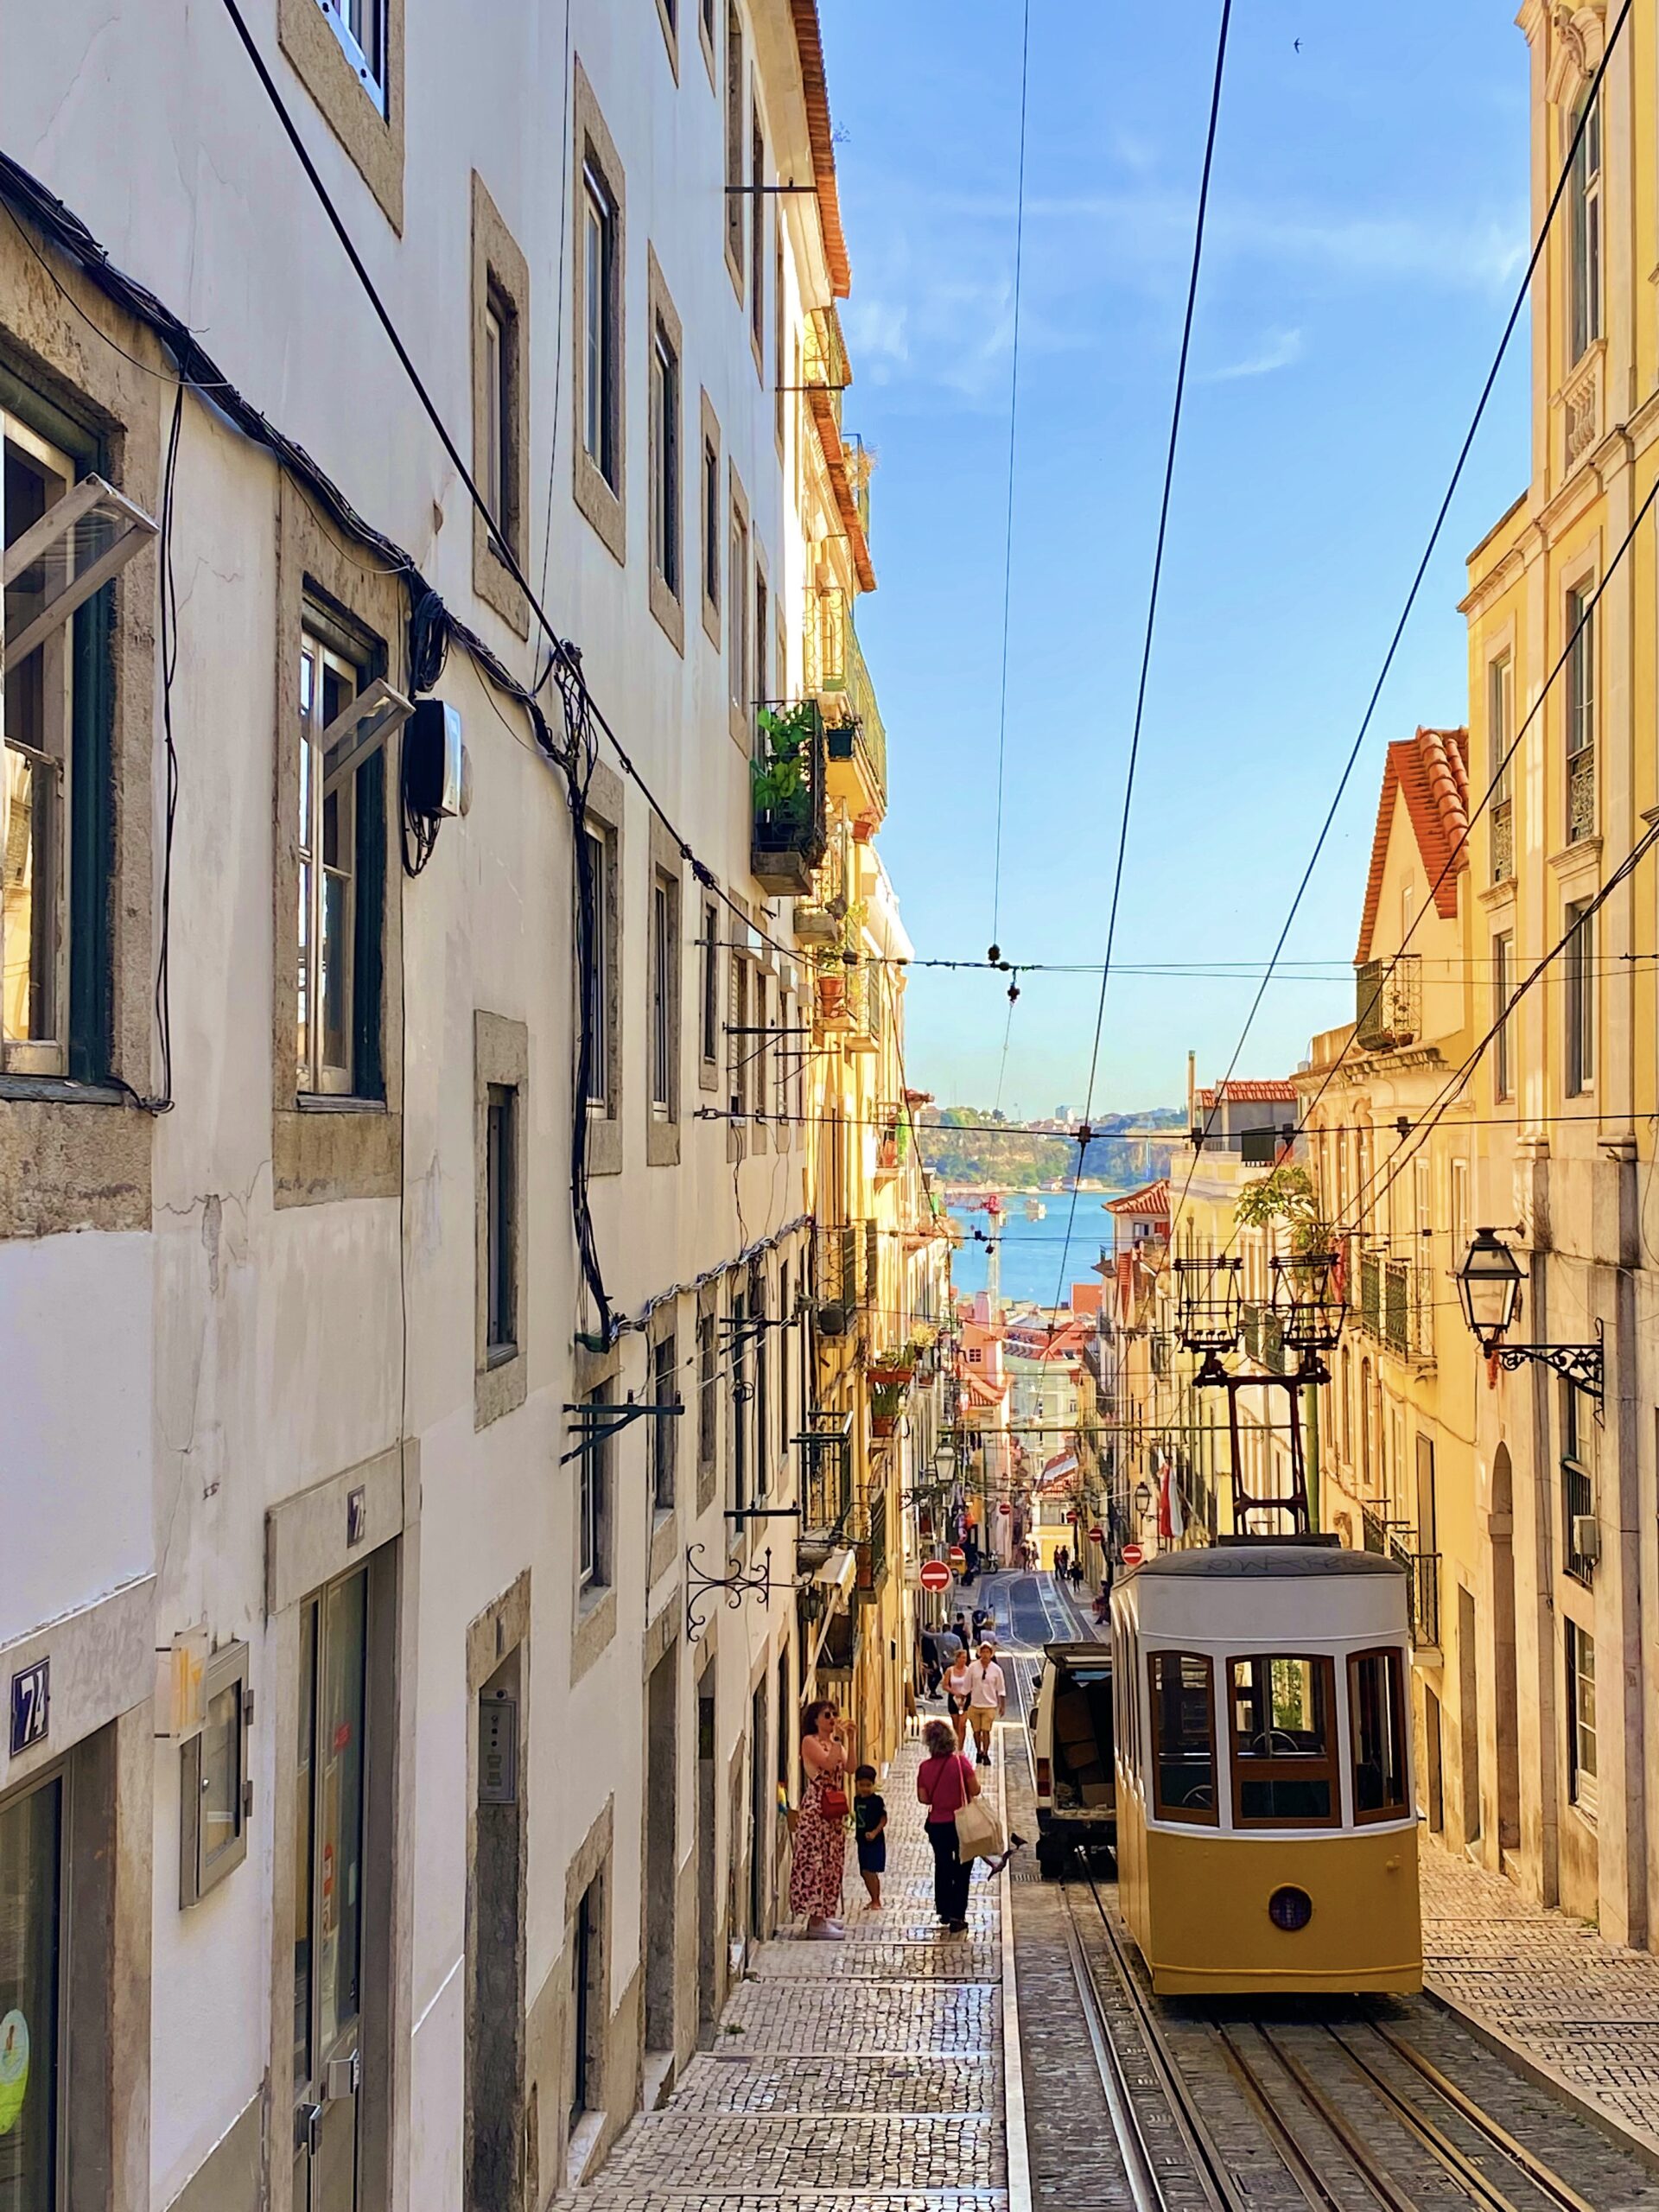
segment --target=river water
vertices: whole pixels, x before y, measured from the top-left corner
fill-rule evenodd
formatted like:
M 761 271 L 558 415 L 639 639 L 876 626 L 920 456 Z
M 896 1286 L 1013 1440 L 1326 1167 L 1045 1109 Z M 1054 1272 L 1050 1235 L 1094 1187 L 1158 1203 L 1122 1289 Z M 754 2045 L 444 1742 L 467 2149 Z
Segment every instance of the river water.
M 1005 1213 L 1000 1230 L 1001 1297 L 1007 1305 L 1069 1303 L 1072 1281 L 1099 1282 L 1094 1265 L 1112 1243 L 1112 1217 L 1103 1211 L 1104 1200 L 1121 1195 L 1116 1190 L 1085 1190 L 1078 1192 L 1068 1240 L 1072 1196 L 1067 1192 L 1034 1194 L 1046 1211 L 1045 1219 L 1027 1221 L 1024 1192 L 1002 1193 Z M 971 1295 L 986 1285 L 991 1217 L 983 1211 L 954 1205 L 950 1211 L 965 1239 L 953 1257 L 952 1277 L 957 1292 Z

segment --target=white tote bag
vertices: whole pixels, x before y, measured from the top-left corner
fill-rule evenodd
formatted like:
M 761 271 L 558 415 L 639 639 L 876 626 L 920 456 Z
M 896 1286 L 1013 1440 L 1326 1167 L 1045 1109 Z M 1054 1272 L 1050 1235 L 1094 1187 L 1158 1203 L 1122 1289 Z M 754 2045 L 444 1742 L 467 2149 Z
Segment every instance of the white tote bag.
M 1000 1855 L 1005 1847 L 1000 1823 L 982 1796 L 963 1802 L 954 1815 L 959 1859 L 964 1863 L 976 1857 L 988 1859 Z

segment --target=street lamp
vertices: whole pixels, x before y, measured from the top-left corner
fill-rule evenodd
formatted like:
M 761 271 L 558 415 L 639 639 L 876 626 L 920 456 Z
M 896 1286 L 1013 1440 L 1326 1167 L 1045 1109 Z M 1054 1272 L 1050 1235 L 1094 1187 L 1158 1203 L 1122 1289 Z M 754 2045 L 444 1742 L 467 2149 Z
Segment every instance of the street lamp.
M 1491 1227 L 1479 1228 L 1457 1273 L 1459 1298 L 1466 1324 L 1484 1352 L 1506 1371 L 1514 1372 L 1529 1361 L 1545 1365 L 1594 1399 L 1599 1419 L 1604 1386 L 1604 1351 L 1601 1324 L 1599 1320 L 1594 1344 L 1509 1345 L 1502 1341 L 1517 1311 L 1522 1272 L 1512 1251 Z
M 1282 1342 L 1287 1349 L 1311 1353 L 1334 1350 L 1339 1340 L 1346 1310 L 1339 1287 L 1340 1258 L 1337 1251 L 1322 1249 L 1270 1260 L 1273 1280 L 1272 1306 L 1279 1323 Z

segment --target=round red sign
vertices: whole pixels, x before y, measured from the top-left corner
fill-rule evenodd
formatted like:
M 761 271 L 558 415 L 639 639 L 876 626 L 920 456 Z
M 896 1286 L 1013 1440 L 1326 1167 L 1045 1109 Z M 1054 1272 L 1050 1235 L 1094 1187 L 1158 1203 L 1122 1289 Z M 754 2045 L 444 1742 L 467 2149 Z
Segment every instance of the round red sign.
M 1071 1525 L 1077 1525 L 1079 1520 L 1079 1516 L 1077 1510 L 1073 1509 L 1067 1511 L 1066 1517 L 1067 1523 Z
M 934 1559 L 922 1563 L 919 1573 L 920 1585 L 925 1590 L 936 1592 L 943 1592 L 949 1586 L 951 1578 L 950 1571 L 944 1561 Z
M 1138 1543 L 1129 1542 L 1122 1546 L 1122 1562 L 1126 1568 L 1138 1567 L 1142 1562 L 1144 1556 L 1143 1548 Z
M 1090 1539 L 1096 1545 L 1103 1546 L 1105 1541 L 1104 1531 L 1101 1526 L 1096 1524 L 1090 1531 Z
M 947 1555 L 950 1567 L 952 1571 L 958 1573 L 966 1567 L 966 1553 L 959 1547 L 954 1546 L 950 1548 Z
M 1013 1509 L 1010 1503 L 1004 1501 L 999 1503 L 997 1509 L 1000 1515 L 1006 1516 L 1011 1516 Z

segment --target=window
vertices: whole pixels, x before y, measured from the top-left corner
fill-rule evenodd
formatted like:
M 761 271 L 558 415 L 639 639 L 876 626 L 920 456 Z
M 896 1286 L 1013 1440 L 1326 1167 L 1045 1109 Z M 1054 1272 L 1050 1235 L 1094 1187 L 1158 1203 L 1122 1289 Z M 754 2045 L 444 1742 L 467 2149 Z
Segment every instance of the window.
M 588 1394 L 583 1403 L 588 1415 L 578 1459 L 579 1482 L 578 1582 L 580 1591 L 596 1590 L 608 1585 L 612 1437 L 604 1426 L 609 1417 L 599 1411 L 607 1401 L 607 1388 L 602 1387 Z
M 703 437 L 703 607 L 716 613 L 721 602 L 721 458 L 714 439 Z M 715 626 L 715 640 L 719 645 L 719 626 Z
M 1493 1040 L 1493 1089 L 1496 1100 L 1508 1100 L 1514 1095 L 1508 1014 L 1513 985 L 1513 931 L 1495 934 L 1492 942 L 1492 1016 L 1497 1026 Z M 1454 1257 L 1454 1265 L 1461 1262 L 1461 1248 Z
M 653 461 L 652 490 L 652 537 L 653 571 L 676 601 L 681 597 L 680 374 L 677 350 L 660 315 L 654 330 L 652 374 L 652 435 Z
M 597 2108 L 602 2066 L 601 2041 L 606 2028 L 606 1998 L 601 1981 L 601 1877 L 596 1877 L 579 1900 L 570 1942 L 571 1986 L 569 2124 L 573 2131 L 587 2112 Z
M 318 0 L 323 12 L 369 97 L 383 115 L 386 105 L 386 0 Z
M 730 957 L 729 980 L 731 1010 L 728 1039 L 728 1110 L 734 1124 L 741 1124 L 748 1116 L 748 1076 L 751 1044 L 747 1033 L 748 1027 L 748 965 L 741 953 L 734 950 Z
M 620 490 L 615 448 L 617 380 L 612 307 L 616 264 L 616 219 L 614 207 L 602 178 L 590 164 L 583 172 L 583 252 L 584 311 L 582 336 L 585 365 L 582 431 L 585 451 L 613 491 Z
M 779 1281 L 780 1352 L 779 1365 L 779 1465 L 788 1468 L 793 1429 L 791 1354 L 795 1333 L 793 1321 L 794 1309 L 791 1294 L 791 1272 L 787 1262 L 781 1263 Z
M 652 882 L 650 953 L 651 1022 L 651 1110 L 658 1121 L 671 1121 L 677 1117 L 678 1005 L 678 887 L 659 871 Z
M 1408 1710 L 1401 1654 L 1395 1648 L 1351 1655 L 1348 1662 L 1352 1755 L 1353 1811 L 1356 1822 L 1405 1816 L 1408 1809 L 1407 1758 Z
M 1452 1268 L 1460 1268 L 1471 1239 L 1469 1163 L 1462 1160 L 1453 1160 L 1450 1165 L 1451 1226 L 1452 1231 Z
M 756 1495 L 764 1499 L 771 1490 L 772 1453 L 770 1389 L 770 1331 L 766 1280 L 763 1263 L 757 1262 L 752 1268 L 750 1301 L 753 1341 L 753 1384 L 751 1405 L 753 1429 L 754 1482 Z
M 748 532 L 743 512 L 734 499 L 731 514 L 729 540 L 730 616 L 728 669 L 730 701 L 734 729 L 741 731 L 746 744 L 748 741 L 748 705 L 751 696 L 749 682 Z
M 770 614 L 769 588 L 765 573 L 758 556 L 755 564 L 753 668 L 753 693 L 756 702 L 764 701 L 768 696 L 767 670 Z M 757 720 L 753 744 L 759 745 L 759 724 Z
M 1505 881 L 1515 874 L 1510 751 L 1514 742 L 1513 665 L 1511 657 L 1507 653 L 1491 663 L 1488 671 L 1488 721 L 1491 823 L 1491 879 L 1494 883 Z
M 380 1010 L 384 981 L 385 789 L 383 749 L 365 747 L 365 723 L 347 711 L 365 691 L 360 669 L 308 626 L 301 636 L 296 1078 L 301 1093 L 381 1096 Z
M 60 1773 L 0 1806 L 0 2111 L 11 2113 L 7 2133 L 0 2138 L 0 2186 L 8 2189 L 4 2202 L 22 2212 L 48 2212 L 60 2202 L 60 2167 L 65 2162 L 60 2077 L 64 2013 L 67 2001 L 64 1882 L 65 1780 Z M 20 2050 L 16 2022 L 25 2025 L 27 2040 Z M 9 2186 L 15 2176 L 20 2193 Z
M 700 1020 L 700 1060 L 711 1070 L 718 1062 L 719 1022 L 718 965 L 718 911 L 713 900 L 707 900 L 702 907 L 702 934 L 701 946 Z
M 773 312 L 775 435 L 780 450 L 785 440 L 785 312 L 784 241 L 784 226 L 781 219 L 774 221 Z
M 1597 1750 L 1595 1648 L 1593 1638 L 1570 1619 L 1566 1624 L 1567 1716 L 1570 1799 L 1581 1813 L 1593 1819 L 1597 1804 Z
M 1601 124 L 1599 105 L 1592 107 L 1573 156 L 1570 191 L 1570 299 L 1569 367 L 1601 336 L 1602 184 Z M 1573 113 L 1571 130 L 1576 132 L 1583 115 L 1582 107 Z
M 741 1291 L 733 1295 L 728 1327 L 732 1408 L 730 1442 L 730 1511 L 741 1516 L 750 1504 L 749 1423 L 753 1392 L 749 1376 L 748 1356 L 750 1328 L 747 1303 Z M 741 1533 L 741 1522 L 732 1533 Z
M 1596 1510 L 1593 1433 L 1588 1413 L 1590 1402 L 1574 1384 L 1564 1381 L 1560 1389 L 1562 1552 L 1563 1572 L 1586 1587 L 1592 1585 L 1597 1548 L 1594 1532 L 1586 1524 L 1593 1521 Z
M 717 1454 L 718 1396 L 718 1357 L 715 1314 L 711 1311 L 699 1312 L 696 1325 L 698 1390 L 698 1457 L 700 1467 L 712 1467 Z
M 1568 1096 L 1582 1095 L 1592 1087 L 1595 1072 L 1595 1027 L 1594 922 L 1588 900 L 1568 903 L 1566 911 L 1567 927 L 1565 1007 L 1566 1021 L 1566 1087 Z
M 1567 840 L 1569 843 L 1593 835 L 1596 828 L 1595 740 L 1596 733 L 1595 621 L 1592 588 L 1587 584 L 1567 594 L 1566 794 Z
M 676 1502 L 678 1415 L 673 1414 L 647 1416 L 652 1461 L 651 1473 L 653 1509 L 659 1515 L 672 1511 Z M 678 1406 L 677 1338 L 671 1334 L 657 1338 L 651 1350 L 652 1402 L 660 1408 Z
M 745 222 L 742 165 L 743 155 L 744 58 L 743 38 L 736 7 L 728 5 L 727 21 L 726 118 L 726 251 L 734 278 L 741 291 L 743 278 Z
M 1235 1823 L 1240 1827 L 1294 1827 L 1335 1824 L 1340 1815 L 1335 1752 L 1334 1677 L 1329 1657 L 1274 1655 L 1231 1659 L 1231 1735 Z
M 1157 1818 L 1214 1826 L 1217 1824 L 1211 1660 L 1206 1656 L 1157 1650 L 1148 1656 L 1148 1684 L 1153 1730 L 1154 1812 Z
M 493 1365 L 517 1353 L 517 1239 L 516 1236 L 518 1115 L 515 1088 L 493 1082 L 487 1086 L 486 1192 L 486 1359 Z
M 765 216 L 766 202 L 763 189 L 766 169 L 765 143 L 757 111 L 753 115 L 751 137 L 751 177 L 753 190 L 750 245 L 750 307 L 752 341 L 758 365 L 763 369 L 765 335 L 764 302 L 766 229 Z
M 213 1655 L 208 1665 L 205 1684 L 206 1720 L 200 1732 L 181 1747 L 181 1827 L 180 1907 L 190 1908 L 245 1858 L 249 1783 L 248 1728 L 248 1645 L 237 1640 Z
M 586 923 L 587 956 L 583 964 L 583 1007 L 586 1031 L 586 1097 L 590 1112 L 608 1113 L 611 1103 L 610 1072 L 611 1058 L 612 844 L 604 830 L 589 824 L 582 829 L 586 861 L 578 890 Z
M 507 532 L 506 502 L 512 471 L 506 445 L 512 408 L 510 385 L 511 341 L 507 332 L 514 319 L 499 293 L 493 289 L 485 315 L 484 408 L 483 442 L 485 473 L 480 487 L 491 518 L 505 537 Z

